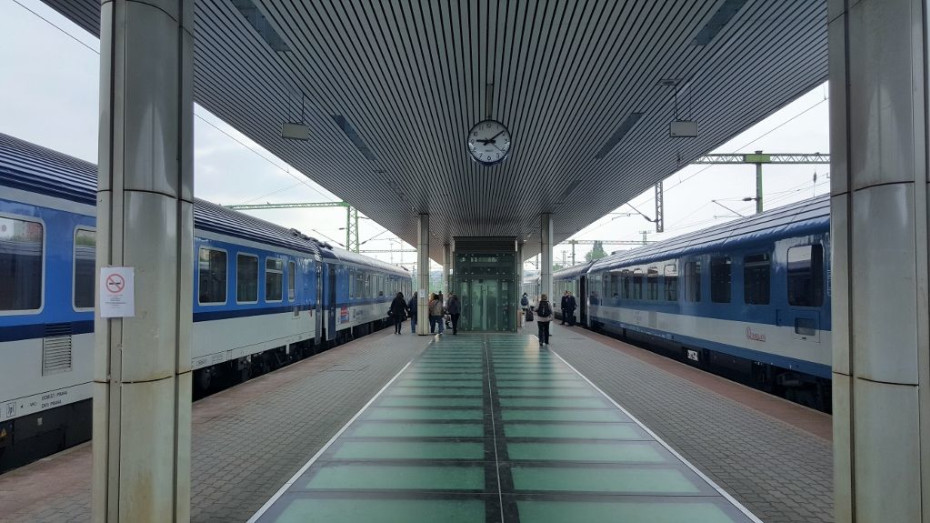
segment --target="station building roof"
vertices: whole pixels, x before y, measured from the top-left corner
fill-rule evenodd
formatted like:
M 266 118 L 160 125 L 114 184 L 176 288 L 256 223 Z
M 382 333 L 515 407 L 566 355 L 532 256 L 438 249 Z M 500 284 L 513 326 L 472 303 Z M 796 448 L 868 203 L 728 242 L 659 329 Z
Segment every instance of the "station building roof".
M 417 243 L 417 213 L 430 213 L 431 258 L 442 260 L 442 244 L 455 236 L 512 236 L 525 240 L 524 256 L 538 253 L 539 213 L 554 214 L 554 241 L 559 242 L 827 79 L 827 0 L 593 0 L 586 2 L 454 2 L 423 0 L 396 2 L 282 2 L 275 0 L 198 0 L 195 5 L 195 101 L 413 245 Z M 469 159 L 465 138 L 471 126 L 489 116 L 507 125 L 513 137 L 510 158 L 490 168 Z M 91 33 L 98 35 L 100 0 L 44 0 Z M 281 138 L 281 124 L 298 119 L 302 108 L 311 140 L 294 141 Z M 676 119 L 697 121 L 697 138 L 670 138 L 669 123 Z

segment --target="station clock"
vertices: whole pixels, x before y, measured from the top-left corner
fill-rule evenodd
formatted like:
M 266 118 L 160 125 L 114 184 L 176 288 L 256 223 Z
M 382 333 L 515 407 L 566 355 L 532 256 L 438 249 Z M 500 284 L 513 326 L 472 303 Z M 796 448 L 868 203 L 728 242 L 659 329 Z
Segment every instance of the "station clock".
M 492 165 L 503 161 L 509 154 L 511 146 L 511 136 L 509 130 L 501 122 L 491 119 L 476 123 L 468 133 L 467 145 L 469 153 L 474 160 L 484 165 Z

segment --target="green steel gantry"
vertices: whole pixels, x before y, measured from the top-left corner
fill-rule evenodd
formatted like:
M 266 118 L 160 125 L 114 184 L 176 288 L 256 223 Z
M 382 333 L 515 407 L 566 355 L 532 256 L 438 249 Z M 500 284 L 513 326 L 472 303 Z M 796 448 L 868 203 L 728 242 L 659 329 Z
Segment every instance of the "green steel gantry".
M 830 164 L 830 155 L 818 153 L 809 154 L 803 153 L 763 153 L 763 151 L 755 151 L 755 153 L 747 154 L 710 154 L 699 157 L 693 164 L 754 164 L 756 168 L 756 198 L 748 198 L 756 200 L 756 213 L 761 213 L 763 209 L 762 164 Z
M 346 249 L 358 253 L 360 249 L 359 243 L 358 210 L 354 208 L 346 202 L 342 201 L 336 202 L 309 202 L 287 203 L 248 204 L 236 205 L 227 205 L 226 208 L 237 210 L 287 209 L 304 208 L 322 208 L 341 207 L 346 209 L 346 224 L 345 228 L 346 234 Z

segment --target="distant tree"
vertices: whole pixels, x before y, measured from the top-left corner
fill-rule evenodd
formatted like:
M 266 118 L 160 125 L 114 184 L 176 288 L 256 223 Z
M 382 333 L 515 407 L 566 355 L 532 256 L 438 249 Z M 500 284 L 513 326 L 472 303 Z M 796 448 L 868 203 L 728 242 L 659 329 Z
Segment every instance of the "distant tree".
M 560 270 L 564 268 L 562 264 L 557 263 L 555 264 L 554 264 L 552 268 L 553 272 L 559 271 Z
M 592 261 L 597 260 L 606 256 L 607 254 L 604 249 L 601 241 L 595 241 L 594 245 L 591 251 L 586 254 L 585 258 L 588 262 Z

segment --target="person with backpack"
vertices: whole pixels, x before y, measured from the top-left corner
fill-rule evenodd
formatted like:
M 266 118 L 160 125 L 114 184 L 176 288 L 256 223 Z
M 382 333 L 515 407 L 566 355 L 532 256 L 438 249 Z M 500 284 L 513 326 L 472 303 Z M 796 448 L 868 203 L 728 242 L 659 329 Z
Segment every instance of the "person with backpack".
M 450 316 L 453 335 L 457 335 L 457 329 L 459 318 L 460 318 L 461 308 L 460 302 L 458 297 L 454 292 L 450 294 L 448 301 L 447 309 Z
M 443 306 L 437 295 L 434 293 L 430 295 L 430 299 L 428 307 L 429 309 L 430 333 L 435 333 L 437 324 L 440 324 L 443 320 Z
M 552 307 L 548 300 L 548 296 L 546 294 L 542 294 L 539 302 L 536 308 L 536 319 L 538 327 L 538 333 L 539 341 L 541 346 L 548 346 L 549 336 L 549 328 L 553 315 Z

